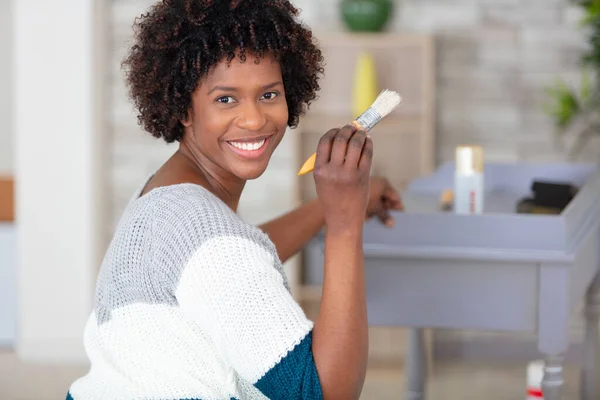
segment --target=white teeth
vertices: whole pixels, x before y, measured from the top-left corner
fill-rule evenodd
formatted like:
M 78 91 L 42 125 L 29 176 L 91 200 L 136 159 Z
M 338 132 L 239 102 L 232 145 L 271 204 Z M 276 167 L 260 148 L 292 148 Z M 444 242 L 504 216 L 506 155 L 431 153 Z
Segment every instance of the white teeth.
M 249 151 L 252 150 L 257 150 L 261 148 L 264 144 L 266 140 L 267 139 L 265 139 L 255 142 L 236 142 L 230 141 L 229 143 L 233 146 L 240 149 Z

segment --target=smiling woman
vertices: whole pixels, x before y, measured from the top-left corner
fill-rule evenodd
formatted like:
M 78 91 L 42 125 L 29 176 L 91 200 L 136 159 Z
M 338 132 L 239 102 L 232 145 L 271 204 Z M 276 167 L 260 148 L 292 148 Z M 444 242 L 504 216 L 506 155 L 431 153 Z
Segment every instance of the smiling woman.
M 231 63 L 224 61 L 215 65 L 199 83 L 197 89 L 192 93 L 190 111 L 181 124 L 193 134 L 182 137 L 183 145 L 200 156 L 210 155 L 214 162 L 231 173 L 237 178 L 243 180 L 255 179 L 265 171 L 271 155 L 280 142 L 286 129 L 289 118 L 285 87 L 283 82 L 280 64 L 270 51 L 260 57 L 252 53 L 250 60 L 243 62 L 238 55 Z M 219 173 L 213 169 L 212 173 Z
M 358 399 L 365 376 L 367 352 L 367 324 L 364 285 L 362 234 L 365 215 L 376 215 L 390 224 L 388 209 L 402 207 L 397 194 L 383 179 L 370 179 L 373 145 L 366 133 L 350 126 L 328 130 L 319 143 L 314 175 L 319 198 L 259 228 L 243 222 L 235 212 L 246 181 L 262 175 L 289 125 L 294 127 L 319 88 L 318 76 L 322 69 L 322 57 L 308 29 L 296 21 L 297 11 L 287 0 L 163 0 L 136 21 L 136 41 L 124 63 L 131 96 L 139 112 L 139 123 L 151 134 L 168 142 L 179 142 L 179 148 L 161 168 L 141 184 L 121 218 L 98 275 L 95 303 L 85 330 L 85 345 L 92 365 L 88 374 L 73 383 L 66 398 L 78 400 L 161 399 Z M 319 318 L 313 324 L 291 296 L 282 263 L 300 249 L 326 225 L 325 284 Z

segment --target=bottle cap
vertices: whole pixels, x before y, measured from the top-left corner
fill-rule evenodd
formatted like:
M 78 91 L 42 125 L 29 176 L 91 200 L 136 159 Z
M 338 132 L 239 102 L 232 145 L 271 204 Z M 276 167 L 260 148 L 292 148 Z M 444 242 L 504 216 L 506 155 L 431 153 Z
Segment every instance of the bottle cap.
M 475 172 L 480 173 L 484 170 L 483 150 L 482 146 L 466 145 L 456 147 L 456 158 L 455 162 L 456 166 L 456 172 L 461 173 L 471 173 Z

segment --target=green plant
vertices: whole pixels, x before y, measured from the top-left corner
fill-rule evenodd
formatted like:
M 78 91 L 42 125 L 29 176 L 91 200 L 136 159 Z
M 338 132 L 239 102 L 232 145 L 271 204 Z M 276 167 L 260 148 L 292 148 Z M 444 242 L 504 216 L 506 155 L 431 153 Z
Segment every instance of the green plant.
M 549 99 L 543 106 L 546 113 L 551 116 L 560 133 L 565 133 L 579 116 L 591 109 L 600 108 L 600 0 L 570 0 L 571 3 L 581 8 L 583 15 L 579 25 L 586 31 L 588 47 L 581 57 L 582 71 L 581 85 L 579 91 L 569 86 L 564 80 L 559 79 L 551 86 L 547 88 L 546 92 Z M 589 137 L 589 127 L 584 127 L 586 134 L 580 137 Z M 577 144 L 576 148 L 582 148 L 581 144 Z
M 575 88 L 570 87 L 564 80 L 559 79 L 551 86 L 546 89 L 546 93 L 551 100 L 543 104 L 545 112 L 553 118 L 555 124 L 560 130 L 564 130 L 571 122 L 575 116 L 588 106 L 591 96 L 592 87 L 588 71 L 584 70 L 582 74 L 582 78 L 579 93 L 577 93 Z

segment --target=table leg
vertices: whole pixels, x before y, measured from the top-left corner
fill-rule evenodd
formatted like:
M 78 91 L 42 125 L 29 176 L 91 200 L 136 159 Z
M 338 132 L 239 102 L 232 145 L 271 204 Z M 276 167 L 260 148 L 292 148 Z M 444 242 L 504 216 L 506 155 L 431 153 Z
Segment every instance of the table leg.
M 581 373 L 580 400 L 593 400 L 600 399 L 600 381 L 599 377 L 600 371 L 600 340 L 599 327 L 600 305 L 600 275 L 598 275 L 588 290 L 586 295 L 585 314 L 585 320 L 586 324 L 582 372 Z
M 564 400 L 564 375 L 563 371 L 564 357 L 563 355 L 547 355 L 545 357 L 544 376 L 542 382 L 542 388 L 544 400 Z
M 420 328 L 415 328 L 410 330 L 409 335 L 408 351 L 406 369 L 407 393 L 406 400 L 425 400 L 425 393 L 427 366 L 426 348 L 424 338 L 424 330 Z

